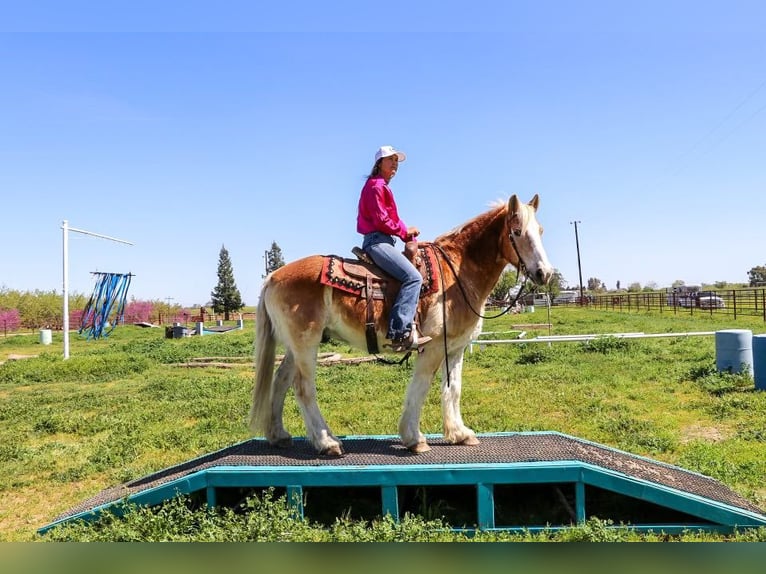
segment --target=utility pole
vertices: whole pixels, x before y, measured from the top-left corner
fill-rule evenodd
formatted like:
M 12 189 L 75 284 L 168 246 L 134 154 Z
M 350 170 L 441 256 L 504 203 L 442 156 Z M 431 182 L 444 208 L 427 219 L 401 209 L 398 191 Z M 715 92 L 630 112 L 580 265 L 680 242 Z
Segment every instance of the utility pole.
M 582 305 L 584 301 L 583 284 L 582 278 L 581 263 L 579 243 L 578 227 L 578 223 L 582 222 L 576 220 L 570 223 L 574 225 L 575 234 L 576 242 L 577 256 L 579 279 L 580 305 Z

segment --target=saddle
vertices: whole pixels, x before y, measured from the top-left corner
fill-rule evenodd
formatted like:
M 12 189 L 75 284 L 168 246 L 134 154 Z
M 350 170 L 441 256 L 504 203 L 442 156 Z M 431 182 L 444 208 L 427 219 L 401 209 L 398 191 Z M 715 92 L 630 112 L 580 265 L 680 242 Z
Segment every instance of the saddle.
M 368 352 L 375 355 L 379 352 L 375 330 L 374 309 L 373 300 L 387 300 L 392 303 L 399 291 L 400 282 L 379 268 L 365 252 L 357 246 L 351 250 L 357 259 L 345 258 L 335 255 L 324 255 L 320 283 L 355 295 L 366 300 L 366 332 Z M 434 276 L 438 264 L 434 250 L 429 243 L 407 242 L 403 253 L 419 271 L 423 277 L 420 298 L 438 291 L 438 282 Z

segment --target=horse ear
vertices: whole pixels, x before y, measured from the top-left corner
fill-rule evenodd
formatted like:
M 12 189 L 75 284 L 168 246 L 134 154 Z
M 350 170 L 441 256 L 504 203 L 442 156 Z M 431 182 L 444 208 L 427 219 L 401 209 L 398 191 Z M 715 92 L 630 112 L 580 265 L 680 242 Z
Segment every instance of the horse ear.
M 539 204 L 539 198 L 538 194 L 535 194 L 531 201 L 529 203 L 530 207 L 531 205 L 535 211 L 537 211 Z
M 520 201 L 515 194 L 510 197 L 508 204 L 508 213 L 512 215 L 518 213 L 520 206 Z

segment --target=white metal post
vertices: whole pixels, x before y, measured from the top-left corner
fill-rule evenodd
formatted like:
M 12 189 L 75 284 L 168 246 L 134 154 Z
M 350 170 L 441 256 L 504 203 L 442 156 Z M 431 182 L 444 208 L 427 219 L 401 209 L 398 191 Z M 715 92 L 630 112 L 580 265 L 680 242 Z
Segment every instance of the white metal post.
M 131 242 L 75 228 L 69 227 L 67 220 L 63 220 L 62 224 L 63 236 L 63 322 L 64 360 L 68 359 L 70 354 L 69 337 L 69 313 L 68 292 L 69 288 L 68 265 L 68 232 L 71 231 L 129 245 L 134 245 Z
M 68 274 L 68 221 L 64 219 L 62 224 L 63 236 L 63 342 L 63 356 L 65 360 L 69 358 L 70 351 L 69 342 L 69 314 L 68 291 L 68 285 L 69 281 Z

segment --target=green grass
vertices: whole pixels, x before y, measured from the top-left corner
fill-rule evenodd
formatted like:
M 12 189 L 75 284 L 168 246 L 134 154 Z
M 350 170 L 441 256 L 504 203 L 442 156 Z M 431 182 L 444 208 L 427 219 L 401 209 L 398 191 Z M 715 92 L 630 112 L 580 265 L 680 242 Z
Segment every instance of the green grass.
M 178 367 L 194 357 L 252 357 L 253 347 L 252 323 L 244 330 L 202 337 L 165 339 L 163 330 L 121 326 L 105 341 L 85 341 L 73 335 L 70 361 L 62 361 L 60 332 L 51 346 L 40 346 L 36 334 L 0 338 L 0 362 L 14 353 L 39 356 L 0 364 L 0 541 L 37 540 L 36 530 L 64 511 L 104 489 L 248 438 L 245 422 L 253 376 L 249 360 L 229 369 Z M 625 340 L 609 337 L 589 342 L 534 343 L 490 346 L 466 355 L 462 404 L 464 421 L 478 432 L 554 430 L 685 467 L 718 479 L 762 508 L 766 507 L 766 393 L 755 392 L 750 376 L 715 372 L 714 337 L 699 337 Z M 53 535 L 62 539 L 125 539 L 127 529 L 140 539 L 271 539 L 322 540 L 457 539 L 435 524 L 415 519 L 399 525 L 381 523 L 365 528 L 348 520 L 329 529 L 295 522 L 256 536 L 252 532 L 259 513 L 279 512 L 258 504 L 280 505 L 278 501 L 250 501 L 251 511 L 235 516 L 222 509 L 209 516 L 181 517 L 185 510 L 175 502 L 151 519 L 140 509 L 131 519 L 145 524 L 142 528 L 127 520 Z M 319 366 L 317 383 L 320 407 L 336 435 L 395 434 L 411 367 L 365 363 L 357 365 Z M 553 308 L 552 334 L 637 332 L 658 333 L 747 328 L 761 334 L 766 328 L 759 320 L 659 315 Z M 639 535 L 593 522 L 565 534 L 538 535 L 550 540 L 628 538 Z M 422 432 L 441 433 L 439 394 L 436 383 L 428 395 L 422 418 Z M 512 330 L 515 323 L 547 322 L 545 310 L 485 322 L 484 331 Z M 306 434 L 294 398 L 288 394 L 285 415 L 287 429 L 297 437 Z M 321 350 L 360 355 L 365 354 L 333 340 Z M 734 540 L 764 539 L 764 532 L 752 531 L 735 535 Z M 481 534 L 488 539 L 515 539 L 498 534 Z M 182 529 L 185 520 L 198 524 L 198 528 Z M 524 328 L 530 337 L 547 331 Z

